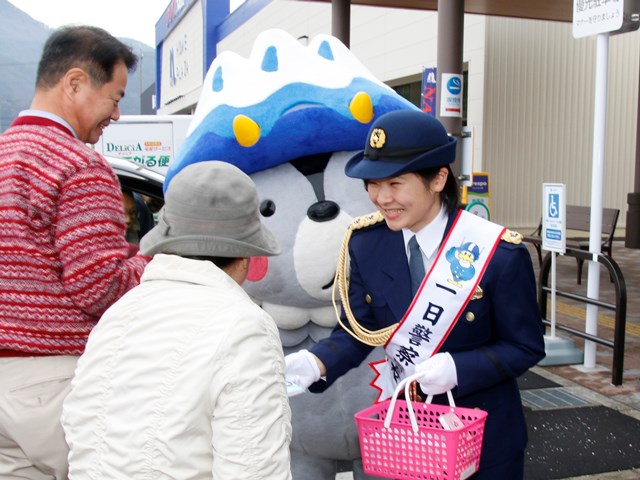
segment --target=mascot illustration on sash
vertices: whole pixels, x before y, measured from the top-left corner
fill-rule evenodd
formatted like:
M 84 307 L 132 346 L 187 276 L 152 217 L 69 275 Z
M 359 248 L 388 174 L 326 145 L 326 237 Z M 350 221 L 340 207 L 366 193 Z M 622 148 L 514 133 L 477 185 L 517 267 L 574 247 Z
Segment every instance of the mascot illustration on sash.
M 342 238 L 353 219 L 372 210 L 363 182 L 344 175 L 344 166 L 355 150 L 361 149 L 372 121 L 384 113 L 394 110 L 417 108 L 374 77 L 338 39 L 328 35 L 318 35 L 305 46 L 283 30 L 267 30 L 257 37 L 248 59 L 231 52 L 222 52 L 210 65 L 188 135 L 167 173 L 165 189 L 175 174 L 190 163 L 212 160 L 222 160 L 237 166 L 252 177 L 257 186 L 263 223 L 278 237 L 283 253 L 276 257 L 253 259 L 244 289 L 275 319 L 286 354 L 308 347 L 329 334 L 337 319 L 330 297 Z M 369 384 L 373 379 L 373 373 L 366 362 L 340 380 L 321 396 L 307 393 L 290 398 L 293 418 L 292 467 L 294 480 L 334 480 L 338 463 L 347 462 L 356 479 L 366 479 L 359 462 L 360 452 L 353 414 L 373 403 L 377 393 Z M 381 348 L 371 354 L 371 360 L 379 360 L 385 355 Z

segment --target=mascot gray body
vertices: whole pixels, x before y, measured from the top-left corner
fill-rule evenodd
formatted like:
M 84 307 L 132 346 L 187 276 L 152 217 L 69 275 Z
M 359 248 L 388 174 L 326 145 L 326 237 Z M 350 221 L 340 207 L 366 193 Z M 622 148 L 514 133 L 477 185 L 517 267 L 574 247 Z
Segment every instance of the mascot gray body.
M 275 215 L 262 219 L 282 242 L 283 255 L 269 258 L 269 272 L 260 282 L 246 282 L 245 289 L 271 314 L 278 324 L 285 354 L 309 347 L 315 342 L 327 336 L 336 323 L 336 315 L 331 301 L 332 283 L 342 238 L 352 219 L 371 210 L 371 206 L 361 181 L 355 181 L 344 175 L 344 166 L 351 154 L 339 151 L 330 157 L 324 171 L 306 176 L 289 163 L 252 175 L 262 199 L 275 203 Z M 341 378 L 329 389 L 321 395 L 303 394 L 291 398 L 293 430 L 292 451 L 292 472 L 295 480 L 323 480 L 335 478 L 338 461 L 348 462 L 356 479 L 370 478 L 361 473 L 360 452 L 354 414 L 372 404 L 377 393 L 368 385 L 372 378 L 372 371 L 366 362 Z M 372 355 L 376 360 L 382 358 L 383 352 L 378 348 Z
M 306 348 L 328 335 L 336 324 L 336 310 L 332 301 L 333 281 L 341 242 L 353 218 L 370 212 L 372 207 L 361 181 L 345 177 L 344 166 L 355 150 L 362 149 L 371 120 L 391 110 L 416 108 L 372 76 L 338 40 L 328 35 L 316 36 L 306 47 L 282 30 L 270 30 L 258 35 L 249 60 L 225 51 L 216 58 L 209 69 L 188 136 L 166 174 L 165 191 L 173 175 L 190 163 L 210 160 L 223 160 L 238 166 L 255 181 L 259 195 L 262 219 L 278 238 L 284 253 L 275 257 L 253 259 L 244 288 L 274 319 L 278 326 L 285 354 Z M 337 381 L 330 389 L 319 395 L 307 393 L 290 398 L 293 425 L 292 468 L 294 480 L 334 480 L 339 462 L 347 462 L 356 479 L 372 478 L 362 473 L 359 446 L 354 414 L 372 404 L 378 394 L 369 384 L 374 377 L 367 361 Z M 382 359 L 384 352 L 379 348 L 372 352 L 369 361 Z

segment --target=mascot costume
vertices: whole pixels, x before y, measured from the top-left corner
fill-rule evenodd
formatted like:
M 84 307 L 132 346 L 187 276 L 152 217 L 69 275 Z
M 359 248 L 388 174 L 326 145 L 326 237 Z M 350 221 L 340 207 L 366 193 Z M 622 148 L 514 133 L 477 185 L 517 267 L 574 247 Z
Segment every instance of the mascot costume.
M 233 164 L 251 176 L 257 186 L 263 220 L 278 238 L 284 253 L 275 257 L 253 259 L 244 289 L 275 319 L 286 355 L 307 347 L 328 335 L 336 323 L 336 313 L 332 301 L 333 283 L 341 242 L 352 219 L 373 210 L 362 182 L 344 175 L 344 165 L 355 151 L 362 150 L 372 119 L 392 110 L 417 108 L 374 77 L 338 39 L 328 35 L 318 35 L 306 47 L 283 30 L 268 30 L 258 36 L 248 60 L 231 52 L 222 52 L 209 68 L 187 137 L 167 173 L 165 189 L 175 174 L 190 163 L 212 160 L 221 160 Z M 334 480 L 339 462 L 347 462 L 356 479 L 370 478 L 362 473 L 354 413 L 372 404 L 378 394 L 369 384 L 373 378 L 373 372 L 366 362 L 344 376 L 322 395 L 306 393 L 291 398 L 293 436 L 291 448 L 294 480 Z M 369 360 L 381 359 L 385 353 L 380 348 L 373 351 Z

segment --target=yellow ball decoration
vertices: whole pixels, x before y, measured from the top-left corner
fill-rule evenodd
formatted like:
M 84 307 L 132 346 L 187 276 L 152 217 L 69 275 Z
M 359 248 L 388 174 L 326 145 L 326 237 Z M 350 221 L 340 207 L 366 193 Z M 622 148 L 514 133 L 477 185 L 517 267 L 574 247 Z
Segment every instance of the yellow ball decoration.
M 233 131 L 236 139 L 239 144 L 244 147 L 250 147 L 256 144 L 259 140 L 261 131 L 259 125 L 252 119 L 244 115 L 237 115 L 233 121 Z
M 349 106 L 351 112 L 355 119 L 362 123 L 369 123 L 373 118 L 374 114 L 372 101 L 369 95 L 365 92 L 361 91 L 354 96 Z

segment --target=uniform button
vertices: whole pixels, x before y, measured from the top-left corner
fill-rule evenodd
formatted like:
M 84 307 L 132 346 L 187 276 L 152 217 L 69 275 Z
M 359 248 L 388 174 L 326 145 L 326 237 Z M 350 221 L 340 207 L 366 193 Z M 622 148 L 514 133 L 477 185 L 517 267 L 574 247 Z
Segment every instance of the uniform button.
M 372 300 L 372 297 L 368 294 L 365 295 L 365 300 L 367 304 L 371 304 Z
M 475 316 L 473 312 L 467 312 L 465 316 L 465 317 L 468 322 L 472 322 L 475 321 Z

